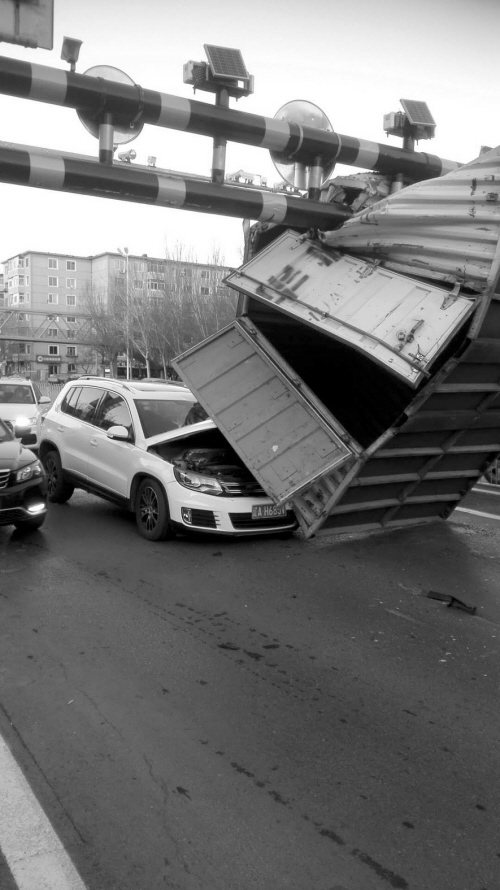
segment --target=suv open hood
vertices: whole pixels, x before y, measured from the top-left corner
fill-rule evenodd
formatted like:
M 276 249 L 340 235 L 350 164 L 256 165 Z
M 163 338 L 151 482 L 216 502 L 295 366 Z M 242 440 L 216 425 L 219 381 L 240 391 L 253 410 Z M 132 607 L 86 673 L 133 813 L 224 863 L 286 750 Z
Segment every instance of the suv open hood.
M 148 448 L 152 446 L 183 439 L 188 438 L 193 434 L 207 430 L 216 429 L 216 425 L 212 420 L 208 419 L 203 421 L 173 430 L 168 433 L 164 433 L 148 438 L 146 441 Z

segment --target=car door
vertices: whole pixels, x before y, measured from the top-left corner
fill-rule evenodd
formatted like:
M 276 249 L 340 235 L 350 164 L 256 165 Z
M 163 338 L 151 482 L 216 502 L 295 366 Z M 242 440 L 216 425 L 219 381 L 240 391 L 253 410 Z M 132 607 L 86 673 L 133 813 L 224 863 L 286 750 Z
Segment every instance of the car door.
M 130 409 L 125 399 L 118 393 L 111 391 L 107 391 L 94 418 L 93 427 L 89 442 L 89 451 L 87 472 L 89 481 L 121 497 L 128 497 L 131 471 L 132 452 L 134 447 L 134 429 Z M 121 426 L 126 428 L 130 437 L 128 441 L 108 438 L 107 431 L 111 426 Z
M 88 466 L 91 448 L 90 441 L 94 429 L 93 422 L 97 408 L 105 393 L 105 388 L 96 386 L 85 386 L 72 388 L 63 401 L 58 417 L 55 421 L 56 431 L 56 438 L 59 445 L 63 468 L 81 477 L 86 478 L 88 473 Z

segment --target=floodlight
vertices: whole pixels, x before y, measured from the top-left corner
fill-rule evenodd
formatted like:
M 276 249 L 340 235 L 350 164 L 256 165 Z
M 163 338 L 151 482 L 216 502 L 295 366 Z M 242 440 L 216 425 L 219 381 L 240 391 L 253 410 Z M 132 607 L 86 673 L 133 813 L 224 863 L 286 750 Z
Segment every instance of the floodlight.
M 82 44 L 81 40 L 65 37 L 63 39 L 61 55 L 61 59 L 70 63 L 71 71 L 74 72 L 76 67 L 76 63 L 79 57 L 80 48 Z

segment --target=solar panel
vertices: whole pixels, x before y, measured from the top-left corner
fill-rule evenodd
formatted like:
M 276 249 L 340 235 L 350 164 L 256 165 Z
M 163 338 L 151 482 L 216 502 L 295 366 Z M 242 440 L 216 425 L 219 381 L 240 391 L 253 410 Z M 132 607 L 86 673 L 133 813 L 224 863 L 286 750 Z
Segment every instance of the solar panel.
M 249 75 L 243 60 L 241 51 L 237 49 L 204 44 L 209 63 L 213 77 L 220 77 L 229 78 L 237 80 L 245 80 L 249 79 Z
M 409 124 L 416 126 L 435 126 L 435 122 L 426 103 L 422 101 L 401 99 L 400 102 L 408 118 Z

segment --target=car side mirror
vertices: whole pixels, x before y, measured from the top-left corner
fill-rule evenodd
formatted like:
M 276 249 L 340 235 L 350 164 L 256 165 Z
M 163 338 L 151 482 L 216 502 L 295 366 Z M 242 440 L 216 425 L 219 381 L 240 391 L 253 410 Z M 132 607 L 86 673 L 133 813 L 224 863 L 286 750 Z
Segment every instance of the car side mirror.
M 42 395 L 39 400 L 39 404 L 47 404 L 51 402 L 51 401 L 50 397 L 43 395 Z
M 130 440 L 130 435 L 128 431 L 124 426 L 120 425 L 116 425 L 110 427 L 107 431 L 107 437 L 111 439 L 115 439 L 127 441 Z

